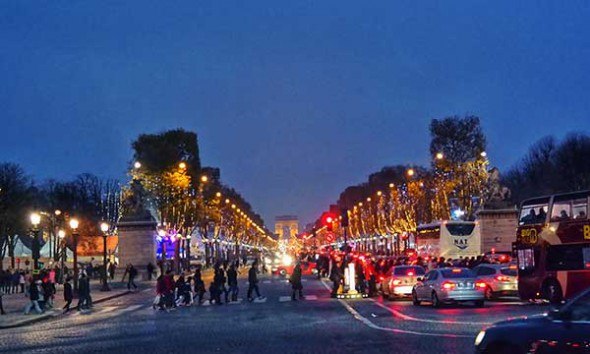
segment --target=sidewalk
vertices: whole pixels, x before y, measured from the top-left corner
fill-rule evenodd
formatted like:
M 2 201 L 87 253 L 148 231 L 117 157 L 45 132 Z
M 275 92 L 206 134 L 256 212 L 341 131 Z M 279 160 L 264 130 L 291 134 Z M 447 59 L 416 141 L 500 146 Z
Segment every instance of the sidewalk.
M 63 297 L 63 286 L 58 284 L 54 302 L 54 308 L 48 310 L 41 314 L 37 314 L 33 309 L 28 315 L 24 315 L 24 308 L 29 303 L 29 299 L 22 293 L 3 295 L 3 305 L 7 315 L 0 315 L 0 329 L 19 327 L 62 315 L 62 308 L 65 304 Z M 126 287 L 126 283 L 114 282 L 109 284 L 111 291 L 107 292 L 100 291 L 101 285 L 98 280 L 91 283 L 91 296 L 94 304 L 102 302 L 128 294 L 129 292 Z M 153 282 L 146 281 L 137 283 L 140 288 L 153 287 Z M 71 309 L 76 307 L 78 301 L 76 297 L 72 303 Z

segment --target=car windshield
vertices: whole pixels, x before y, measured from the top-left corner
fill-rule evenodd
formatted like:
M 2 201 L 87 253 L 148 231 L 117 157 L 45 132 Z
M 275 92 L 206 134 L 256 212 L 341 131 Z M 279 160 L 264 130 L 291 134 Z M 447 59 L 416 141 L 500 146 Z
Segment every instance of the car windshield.
M 424 268 L 420 267 L 396 267 L 394 270 L 394 275 L 397 276 L 407 276 L 416 275 L 420 276 L 425 274 L 425 272 Z
M 452 269 L 444 269 L 440 271 L 443 277 L 448 279 L 461 278 L 466 278 L 475 277 L 474 273 L 470 270 L 465 268 L 454 268 Z

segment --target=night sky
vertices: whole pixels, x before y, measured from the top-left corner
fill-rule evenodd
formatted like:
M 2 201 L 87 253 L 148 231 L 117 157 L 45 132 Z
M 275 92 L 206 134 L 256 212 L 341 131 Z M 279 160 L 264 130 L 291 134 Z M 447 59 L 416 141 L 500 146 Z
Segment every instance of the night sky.
M 298 214 L 303 221 L 311 221 L 349 185 L 365 181 L 368 175 L 384 166 L 401 163 L 428 164 L 429 123 L 432 118 L 469 114 L 480 115 L 488 140 L 488 154 L 493 164 L 504 170 L 521 158 L 531 143 L 549 133 L 561 138 L 569 131 L 590 132 L 590 1 L 425 1 L 304 1 L 109 1 L 3 0 L 0 4 L 0 161 L 18 162 L 36 179 L 69 178 L 83 171 L 123 179 L 132 154 L 129 143 L 139 134 L 180 127 L 198 132 L 202 164 L 221 167 L 223 181 L 239 190 L 270 226 L 277 214 Z

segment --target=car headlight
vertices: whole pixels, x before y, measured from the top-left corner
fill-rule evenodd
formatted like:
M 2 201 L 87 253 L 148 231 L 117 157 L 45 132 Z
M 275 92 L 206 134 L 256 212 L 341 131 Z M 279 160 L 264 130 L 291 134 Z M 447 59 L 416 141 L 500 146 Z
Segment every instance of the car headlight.
M 483 330 L 479 332 L 475 340 L 475 346 L 479 346 L 483 340 L 485 336 L 486 333 L 485 330 Z
M 291 265 L 293 261 L 292 257 L 286 254 L 284 255 L 283 256 L 282 261 L 284 266 L 289 266 Z

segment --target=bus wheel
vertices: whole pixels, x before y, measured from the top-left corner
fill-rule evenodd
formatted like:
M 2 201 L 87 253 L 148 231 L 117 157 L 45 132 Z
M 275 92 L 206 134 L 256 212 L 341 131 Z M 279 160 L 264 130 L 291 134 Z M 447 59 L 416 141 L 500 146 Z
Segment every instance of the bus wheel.
M 543 298 L 548 301 L 552 304 L 557 304 L 562 302 L 563 296 L 562 289 L 558 281 L 554 280 L 549 280 L 544 284 L 542 292 Z

